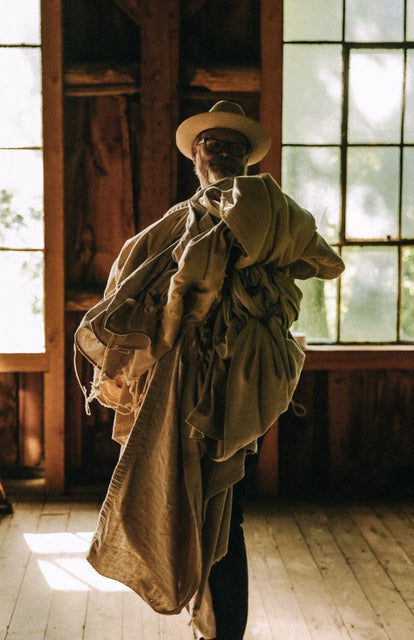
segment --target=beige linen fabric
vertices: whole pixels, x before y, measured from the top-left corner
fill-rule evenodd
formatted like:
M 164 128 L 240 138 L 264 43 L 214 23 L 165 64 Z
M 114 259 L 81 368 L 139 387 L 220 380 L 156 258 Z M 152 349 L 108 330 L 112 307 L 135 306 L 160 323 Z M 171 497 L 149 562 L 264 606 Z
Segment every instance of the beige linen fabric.
M 297 316 L 301 295 L 293 278 L 336 278 L 344 268 L 341 260 L 317 232 L 313 217 L 283 194 L 269 174 L 225 179 L 196 193 L 191 199 L 172 208 L 164 217 L 126 243 L 112 269 L 103 300 L 87 313 L 75 335 L 76 346 L 95 366 L 94 382 L 89 397 L 115 409 L 114 438 L 124 446 L 108 490 L 88 559 L 100 573 L 129 585 L 159 613 L 178 613 L 185 606 L 190 606 L 196 623 L 211 565 L 226 553 L 232 485 L 243 476 L 245 454 L 256 450 L 256 441 L 288 407 L 302 369 L 304 354 L 288 331 Z M 202 632 L 214 637 L 213 627 Z

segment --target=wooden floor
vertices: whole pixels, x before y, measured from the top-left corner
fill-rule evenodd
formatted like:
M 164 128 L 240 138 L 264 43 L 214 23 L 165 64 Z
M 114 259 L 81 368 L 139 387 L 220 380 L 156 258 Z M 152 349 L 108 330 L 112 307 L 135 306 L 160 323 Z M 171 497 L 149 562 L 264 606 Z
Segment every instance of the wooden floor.
M 245 531 L 248 549 L 250 578 L 250 612 L 245 640 L 414 640 L 414 503 L 363 505 L 286 505 L 249 503 L 246 509 Z M 0 640 L 191 640 L 192 634 L 185 616 L 158 616 L 134 594 L 115 582 L 101 578 L 86 564 L 85 555 L 98 512 L 98 501 L 89 499 L 53 500 L 17 496 L 13 498 L 14 514 L 0 517 Z

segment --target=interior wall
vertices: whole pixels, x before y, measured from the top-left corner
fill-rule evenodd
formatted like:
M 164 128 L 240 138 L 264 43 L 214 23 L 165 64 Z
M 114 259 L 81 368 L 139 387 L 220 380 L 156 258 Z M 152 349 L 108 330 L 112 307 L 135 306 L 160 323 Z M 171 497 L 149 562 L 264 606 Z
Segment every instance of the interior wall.
M 66 331 L 66 416 L 65 427 L 67 486 L 107 481 L 117 459 L 118 447 L 111 439 L 112 412 L 94 403 L 90 417 L 85 414 L 83 400 L 73 368 L 73 333 L 84 312 L 102 295 L 109 268 L 125 240 L 164 213 L 164 199 L 154 204 L 155 191 L 148 195 L 148 184 L 155 190 L 161 178 L 172 203 L 190 196 L 198 185 L 190 162 L 177 156 L 170 124 L 212 106 L 216 100 L 225 98 L 241 102 L 249 116 L 259 119 L 262 108 L 261 77 L 263 27 L 257 1 L 204 0 L 165 0 L 168 13 L 157 20 L 153 13 L 160 2 L 136 2 L 138 23 L 120 7 L 135 3 L 109 0 L 97 4 L 92 0 L 64 0 L 63 5 L 65 93 L 64 104 L 65 138 Z M 365 490 L 375 494 L 408 490 L 413 484 L 414 433 L 412 428 L 414 377 L 412 370 L 372 370 L 304 371 L 294 399 L 306 408 L 306 416 L 298 417 L 291 408 L 279 419 L 279 481 L 280 496 L 327 495 L 358 495 Z M 43 462 L 41 374 L 0 374 L 0 471 L 27 468 L 41 470 Z M 141 68 L 142 42 L 149 48 L 155 71 Z M 80 363 L 80 377 L 86 385 L 93 375 L 87 362 Z M 165 47 L 164 40 L 177 43 L 178 68 Z M 163 86 L 165 60 L 171 77 L 178 76 L 174 88 Z M 167 155 L 171 166 L 178 165 L 168 177 L 159 167 Z M 150 143 L 152 130 L 164 113 L 164 120 L 154 134 L 159 142 L 154 150 Z M 164 34 L 159 42 L 144 32 L 145 25 Z M 156 67 L 156 47 L 164 46 L 162 62 Z M 165 178 L 175 183 L 166 187 Z

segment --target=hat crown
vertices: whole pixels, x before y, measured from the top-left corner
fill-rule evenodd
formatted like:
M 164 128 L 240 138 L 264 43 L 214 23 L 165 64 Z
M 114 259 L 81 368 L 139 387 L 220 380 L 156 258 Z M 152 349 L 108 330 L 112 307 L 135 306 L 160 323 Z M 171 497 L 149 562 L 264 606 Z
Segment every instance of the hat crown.
M 245 116 L 245 113 L 242 107 L 237 103 L 221 100 L 223 101 L 219 101 L 214 105 L 213 105 L 209 111 L 210 113 L 219 112 L 224 112 L 231 113 L 243 116 Z
M 250 152 L 248 158 L 248 165 L 254 164 L 260 161 L 268 151 L 270 146 L 270 136 L 261 123 L 246 116 L 241 104 L 224 100 L 220 100 L 211 107 L 209 111 L 193 115 L 182 122 L 176 130 L 176 142 L 179 149 L 186 157 L 193 160 L 194 142 L 201 132 L 216 128 L 229 129 L 239 132 L 250 142 Z

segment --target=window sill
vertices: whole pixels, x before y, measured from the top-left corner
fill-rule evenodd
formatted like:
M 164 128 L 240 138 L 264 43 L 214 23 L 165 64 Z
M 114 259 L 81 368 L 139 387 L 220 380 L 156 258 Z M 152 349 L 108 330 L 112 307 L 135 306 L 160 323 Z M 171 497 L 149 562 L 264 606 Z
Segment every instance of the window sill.
M 0 354 L 0 373 L 13 372 L 44 372 L 49 370 L 49 356 L 44 352 L 39 353 L 14 353 Z
M 342 346 L 334 345 L 330 346 L 316 345 L 308 345 L 305 350 L 306 357 L 304 367 L 305 370 L 329 370 L 372 369 L 414 369 L 414 346 L 410 345 L 380 345 Z

